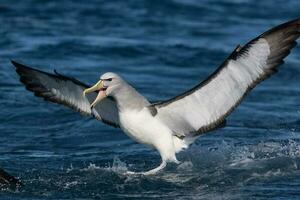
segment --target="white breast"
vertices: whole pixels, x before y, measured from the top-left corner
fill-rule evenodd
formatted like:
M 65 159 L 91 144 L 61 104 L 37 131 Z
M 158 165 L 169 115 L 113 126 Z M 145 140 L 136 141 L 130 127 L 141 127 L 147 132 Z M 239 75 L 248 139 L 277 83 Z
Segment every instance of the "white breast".
M 138 142 L 154 148 L 158 150 L 163 158 L 167 160 L 176 160 L 175 156 L 175 152 L 179 151 L 186 146 L 183 142 L 177 142 L 178 138 L 173 135 L 171 130 L 164 124 L 159 120 L 151 115 L 148 109 L 144 108 L 143 110 L 139 111 L 135 111 L 131 110 L 119 113 L 120 120 L 120 124 L 122 129 L 129 137 Z
M 168 127 L 167 127 L 158 120 L 152 116 L 147 108 L 142 109 L 144 110 L 138 111 L 127 111 L 120 113 L 120 121 L 121 127 L 126 134 L 137 142 L 156 147 L 157 149 L 157 144 L 160 143 L 161 138 L 168 138 L 172 136 L 172 132 L 170 131 Z

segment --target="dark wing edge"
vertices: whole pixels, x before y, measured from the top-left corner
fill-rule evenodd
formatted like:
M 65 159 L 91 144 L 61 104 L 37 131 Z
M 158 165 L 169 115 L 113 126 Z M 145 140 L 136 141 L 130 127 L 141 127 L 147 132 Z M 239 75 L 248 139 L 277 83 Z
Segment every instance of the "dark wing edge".
M 83 115 L 93 117 L 102 122 L 106 124 L 110 125 L 114 127 L 119 127 L 117 112 L 114 100 L 107 98 L 93 109 L 90 108 L 90 104 L 96 97 L 97 93 L 91 93 L 86 95 L 86 97 L 83 97 L 83 90 L 89 87 L 88 85 L 72 77 L 66 76 L 59 73 L 55 70 L 53 74 L 29 67 L 12 60 L 11 61 L 15 68 L 17 73 L 20 77 L 20 81 L 25 85 L 26 89 L 34 93 L 34 95 L 38 97 L 42 97 L 45 101 L 49 101 L 57 104 L 61 104 L 67 106 Z
M 227 67 L 230 60 L 236 60 L 240 57 L 246 54 L 255 42 L 262 38 L 266 40 L 270 47 L 270 53 L 267 59 L 267 65 L 270 67 L 263 72 L 247 89 L 239 100 L 223 115 L 218 118 L 218 120 L 211 123 L 202 127 L 198 130 L 191 134 L 197 135 L 205 133 L 216 129 L 223 126 L 225 124 L 226 118 L 229 114 L 231 114 L 234 110 L 254 87 L 258 84 L 272 75 L 278 71 L 278 67 L 284 63 L 283 59 L 290 54 L 290 50 L 295 47 L 297 43 L 296 41 L 300 34 L 299 30 L 300 28 L 300 18 L 298 18 L 275 27 L 265 32 L 256 38 L 252 40 L 242 47 L 239 44 L 235 49 L 225 61 L 220 65 L 218 69 L 214 72 L 206 79 L 199 84 L 189 90 L 170 99 L 165 101 L 161 101 L 157 103 L 152 104 L 151 107 L 155 107 L 157 109 L 168 106 L 174 102 L 182 99 L 187 96 L 192 94 L 200 89 L 204 87 L 208 84 L 221 73 L 223 69 Z
M 58 74 L 55 69 L 55 74 L 53 74 L 29 67 L 19 63 L 11 59 L 11 63 L 15 66 L 17 74 L 20 76 L 20 81 L 24 84 L 26 89 L 34 93 L 34 95 L 38 97 L 42 97 L 45 101 L 49 101 L 55 103 L 64 105 L 69 107 L 82 114 L 83 115 L 90 116 L 91 114 L 91 110 L 85 110 L 75 104 L 73 104 L 66 99 L 60 98 L 57 97 L 51 89 L 47 88 L 38 78 L 38 76 L 44 75 L 52 79 L 57 83 L 59 83 L 62 81 L 70 81 L 75 84 L 73 85 L 77 85 L 80 87 L 85 88 L 89 87 L 87 85 L 73 78 Z

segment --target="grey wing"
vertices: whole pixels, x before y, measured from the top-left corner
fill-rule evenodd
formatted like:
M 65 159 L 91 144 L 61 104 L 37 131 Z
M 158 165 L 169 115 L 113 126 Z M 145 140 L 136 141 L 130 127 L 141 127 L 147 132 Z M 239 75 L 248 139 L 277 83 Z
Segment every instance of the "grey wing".
M 219 68 L 209 77 L 204 81 L 190 90 L 169 100 L 150 105 L 156 109 L 156 116 L 176 133 L 182 135 L 198 135 L 212 130 L 224 125 L 225 119 L 239 104 L 249 91 L 259 83 L 278 71 L 278 66 L 283 64 L 283 59 L 289 54 L 291 49 L 296 45 L 296 40 L 299 36 L 300 20 L 297 19 L 278 26 L 264 33 L 251 41 L 242 47 L 238 46 Z
M 89 86 L 73 78 L 58 74 L 55 70 L 55 74 L 47 73 L 21 64 L 14 61 L 11 63 L 16 67 L 16 71 L 20 77 L 20 81 L 25 85 L 27 90 L 32 91 L 36 96 L 44 98 L 44 100 L 49 101 L 67 106 L 85 115 L 92 116 L 99 120 L 103 121 L 103 122 L 113 126 L 118 127 L 119 125 L 118 109 L 114 100 L 107 98 L 104 99 L 97 105 L 92 109 L 90 108 L 90 104 L 96 97 L 97 93 L 91 93 L 85 96 L 83 94 L 84 89 L 88 88 Z

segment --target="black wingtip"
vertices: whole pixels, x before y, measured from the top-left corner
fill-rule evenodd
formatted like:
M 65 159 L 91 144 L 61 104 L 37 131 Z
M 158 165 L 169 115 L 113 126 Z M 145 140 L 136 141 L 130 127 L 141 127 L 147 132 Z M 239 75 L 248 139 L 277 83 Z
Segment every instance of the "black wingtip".
M 22 72 L 27 71 L 34 71 L 42 73 L 53 76 L 54 75 L 46 72 L 43 72 L 43 71 L 33 68 L 34 67 L 30 67 L 26 65 L 20 63 L 13 60 L 11 60 L 11 62 L 16 69 L 16 70 L 18 73 L 22 71 Z
M 11 63 L 17 68 L 30 68 L 26 66 L 13 60 L 11 60 Z
M 16 62 L 17 61 L 11 60 L 10 60 L 12 64 L 16 67 L 20 64 Z

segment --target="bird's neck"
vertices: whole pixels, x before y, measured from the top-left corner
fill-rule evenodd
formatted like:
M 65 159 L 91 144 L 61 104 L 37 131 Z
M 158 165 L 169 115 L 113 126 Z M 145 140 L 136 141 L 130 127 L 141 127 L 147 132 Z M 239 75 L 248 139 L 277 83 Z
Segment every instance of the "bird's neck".
M 138 92 L 131 86 L 129 84 L 125 87 L 120 88 L 118 92 L 115 93 L 114 96 L 113 96 L 117 103 L 118 108 L 120 112 L 131 111 L 135 110 L 138 111 L 142 110 L 144 107 L 150 105 L 150 104 L 147 99 Z

